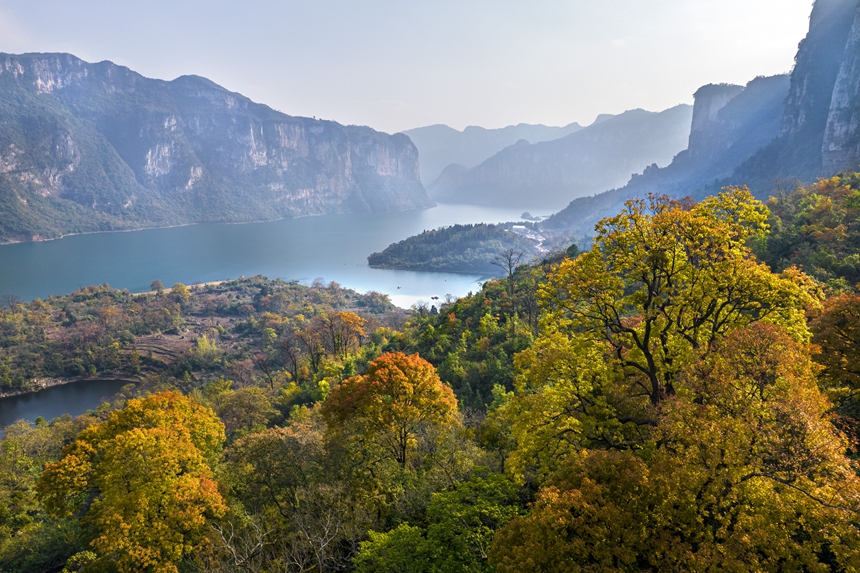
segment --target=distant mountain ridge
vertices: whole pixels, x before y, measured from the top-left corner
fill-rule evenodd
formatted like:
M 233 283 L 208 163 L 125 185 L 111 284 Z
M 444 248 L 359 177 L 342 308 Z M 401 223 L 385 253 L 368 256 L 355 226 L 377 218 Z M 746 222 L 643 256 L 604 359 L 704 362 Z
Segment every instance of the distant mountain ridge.
M 601 116 L 594 124 L 558 139 L 537 144 L 521 140 L 471 169 L 456 165 L 449 166 L 435 182 L 428 186 L 430 197 L 442 201 L 518 207 L 558 208 L 574 197 L 587 195 L 624 184 L 635 173 L 652 164 L 668 164 L 677 153 L 686 147 L 693 111 L 692 105 L 679 105 L 662 112 L 650 112 L 639 109 L 612 116 Z
M 562 127 L 528 124 L 522 123 L 497 129 L 491 129 L 475 126 L 468 126 L 462 131 L 440 124 L 412 129 L 402 132 L 410 137 L 419 150 L 420 160 L 421 178 L 426 186 L 435 181 L 448 165 L 457 164 L 467 167 L 473 167 L 505 148 L 522 139 L 534 143 L 556 139 L 580 130 L 582 126 L 575 122 Z
M 816 0 L 811 13 L 809 33 L 799 46 L 794 69 L 790 75 L 755 79 L 738 93 L 737 86 L 708 86 L 696 94 L 694 117 L 713 119 L 702 123 L 704 130 L 697 134 L 695 118 L 689 148 L 664 169 L 648 169 L 625 186 L 592 196 L 576 199 L 541 225 L 549 229 L 563 229 L 578 232 L 590 231 L 600 218 L 616 212 L 626 199 L 655 192 L 700 199 L 728 185 L 748 185 L 759 198 L 765 199 L 793 180 L 808 182 L 846 170 L 855 170 L 860 162 L 860 2 L 856 0 Z
M 138 228 L 210 221 L 240 222 L 329 213 L 400 210 L 432 206 L 419 179 L 418 151 L 407 136 L 383 134 L 369 128 L 285 115 L 197 76 L 184 76 L 171 81 L 150 79 L 110 62 L 91 64 L 69 54 L 0 54 L 0 241 L 48 238 L 70 233 Z

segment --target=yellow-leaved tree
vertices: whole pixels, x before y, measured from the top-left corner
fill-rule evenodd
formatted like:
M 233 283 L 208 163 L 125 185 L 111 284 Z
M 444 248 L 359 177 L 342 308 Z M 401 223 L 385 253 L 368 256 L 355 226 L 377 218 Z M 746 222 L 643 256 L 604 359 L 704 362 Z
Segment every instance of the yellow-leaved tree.
M 828 420 L 829 403 L 819 389 L 808 347 L 777 326 L 758 323 L 733 331 L 714 345 L 710 355 L 678 372 L 678 394 L 665 400 L 650 450 L 580 450 L 567 457 L 539 494 L 529 516 L 515 519 L 496 535 L 491 558 L 500 573 L 528 572 L 543 573 L 678 571 L 860 571 L 860 484 L 856 464 L 845 455 L 848 442 Z
M 225 514 L 226 507 L 212 478 L 214 466 L 225 438 L 224 427 L 212 411 L 176 392 L 164 392 L 143 398 L 129 400 L 123 409 L 112 412 L 106 421 L 83 430 L 72 443 L 65 447 L 61 460 L 47 465 L 37 485 L 37 495 L 47 510 L 57 516 L 80 515 L 97 557 L 88 567 L 114 569 L 123 573 L 143 571 L 164 573 L 177 572 L 177 563 L 195 553 L 207 541 L 207 521 Z
M 767 209 L 744 188 L 731 188 L 698 204 L 652 196 L 648 202 L 632 199 L 618 216 L 600 221 L 592 249 L 575 259 L 562 262 L 550 274 L 539 295 L 543 310 L 540 335 L 533 347 L 517 356 L 515 363 L 522 374 L 517 381 L 518 397 L 509 406 L 519 447 L 508 467 L 521 473 L 530 467 L 550 472 L 569 453 L 582 447 L 637 448 L 647 442 L 658 417 L 661 402 L 679 392 L 678 372 L 707 354 L 722 336 L 756 322 L 778 324 L 799 341 L 809 341 L 804 312 L 820 303 L 814 282 L 794 268 L 777 275 L 753 258 L 748 244 L 767 231 Z

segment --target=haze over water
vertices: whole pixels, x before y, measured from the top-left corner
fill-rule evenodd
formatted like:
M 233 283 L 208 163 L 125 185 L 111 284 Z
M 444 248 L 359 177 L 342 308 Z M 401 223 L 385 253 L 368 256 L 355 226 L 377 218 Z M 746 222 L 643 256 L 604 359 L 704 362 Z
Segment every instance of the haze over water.
M 309 283 L 318 277 L 361 292 L 373 290 L 388 294 L 397 306 L 407 307 L 419 300 L 430 301 L 430 296 L 463 295 L 479 288 L 478 281 L 488 278 L 480 275 L 370 269 L 367 264 L 367 256 L 409 236 L 444 225 L 517 221 L 526 208 L 508 209 L 461 205 L 441 204 L 435 208 L 403 212 L 332 215 L 236 225 L 205 224 L 183 227 L 72 236 L 53 241 L 0 246 L 0 293 L 13 293 L 27 300 L 68 293 L 83 286 L 108 283 L 113 287 L 137 292 L 148 291 L 152 280 L 159 279 L 169 286 L 177 282 L 193 284 L 259 274 L 269 277 Z M 533 209 L 532 214 L 549 214 Z

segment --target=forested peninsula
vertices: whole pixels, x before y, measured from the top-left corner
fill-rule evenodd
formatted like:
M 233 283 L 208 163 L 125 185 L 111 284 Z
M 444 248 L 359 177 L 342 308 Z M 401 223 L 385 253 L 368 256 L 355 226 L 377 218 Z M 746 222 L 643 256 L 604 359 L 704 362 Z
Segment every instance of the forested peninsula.
M 500 254 L 506 251 L 519 253 L 519 260 L 525 263 L 547 251 L 541 246 L 545 237 L 536 233 L 532 223 L 519 224 L 507 223 L 498 225 L 482 224 L 454 225 L 424 232 L 391 245 L 381 252 L 368 255 L 368 263 L 373 268 L 428 271 L 485 273 L 491 275 L 503 274 L 499 259 Z
M 860 360 L 858 273 L 860 174 L 845 174 L 799 188 L 763 204 L 740 186 L 698 202 L 660 197 L 629 200 L 618 213 L 599 222 L 590 249 L 546 255 L 483 284 L 480 291 L 435 309 L 396 310 L 383 295 L 354 293 L 335 284 L 302 285 L 257 277 L 191 289 L 179 284 L 136 296 L 101 285 L 60 297 L 24 302 L 5 296 L 0 316 L 0 378 L 4 389 L 26 388 L 38 377 L 111 374 L 139 376 L 113 400 L 82 416 L 13 424 L 0 442 L 0 571 L 430 572 L 709 571 L 851 571 L 860 569 L 860 480 L 857 462 L 860 377 L 851 366 Z

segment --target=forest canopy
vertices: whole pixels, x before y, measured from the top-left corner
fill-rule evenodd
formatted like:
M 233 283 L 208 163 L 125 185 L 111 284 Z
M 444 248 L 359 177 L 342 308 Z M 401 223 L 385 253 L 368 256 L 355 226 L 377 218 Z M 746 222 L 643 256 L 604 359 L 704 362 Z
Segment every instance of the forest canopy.
M 30 364 L 43 376 L 94 371 L 136 380 L 110 402 L 80 417 L 11 425 L 0 443 L 0 567 L 4 571 L 427 572 L 860 571 L 860 481 L 857 464 L 860 300 L 847 267 L 824 262 L 851 259 L 851 207 L 858 176 L 843 175 L 762 204 L 744 188 L 730 188 L 699 203 L 659 196 L 630 201 L 619 214 L 600 222 L 590 251 L 567 250 L 527 264 L 512 264 L 507 277 L 486 281 L 478 293 L 402 313 L 376 292 L 360 296 L 333 283 L 305 286 L 257 277 L 208 287 L 161 288 L 136 296 L 102 286 L 45 301 L 14 302 L 0 311 L 0 361 L 8 388 L 27 388 Z

